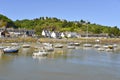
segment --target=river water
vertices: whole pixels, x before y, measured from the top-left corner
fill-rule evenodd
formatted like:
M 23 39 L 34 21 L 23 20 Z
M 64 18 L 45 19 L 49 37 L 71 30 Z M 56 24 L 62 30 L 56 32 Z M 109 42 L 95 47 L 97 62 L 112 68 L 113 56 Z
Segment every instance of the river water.
M 32 49 L 28 48 L 24 48 L 23 50 L 22 48 L 18 54 L 5 54 L 0 57 L 0 80 L 120 80 L 120 51 L 110 52 L 100 51 L 102 52 L 97 51 L 95 48 L 83 49 L 85 48 L 69 49 L 56 49 L 56 51 L 55 53 L 51 53 L 50 55 L 46 57 L 42 57 L 34 58 L 32 56 Z

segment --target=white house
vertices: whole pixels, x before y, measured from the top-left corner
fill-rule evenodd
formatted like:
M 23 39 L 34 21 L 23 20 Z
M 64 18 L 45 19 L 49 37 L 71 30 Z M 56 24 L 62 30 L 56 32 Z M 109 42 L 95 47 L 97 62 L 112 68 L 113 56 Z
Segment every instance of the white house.
M 53 38 L 56 38 L 56 33 L 53 31 L 51 34 L 52 39 Z
M 45 30 L 42 31 L 42 36 L 46 37 L 45 36 Z
M 65 34 L 62 32 L 60 36 L 63 38 L 65 37 Z

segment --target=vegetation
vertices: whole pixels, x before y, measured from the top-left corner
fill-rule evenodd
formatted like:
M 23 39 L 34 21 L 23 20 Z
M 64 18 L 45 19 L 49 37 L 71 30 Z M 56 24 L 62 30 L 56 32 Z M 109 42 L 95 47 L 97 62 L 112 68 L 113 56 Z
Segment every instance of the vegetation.
M 41 31 L 44 29 L 46 29 L 52 31 L 61 31 L 59 32 L 68 31 L 82 33 L 82 34 L 86 32 L 87 27 L 88 25 L 88 29 L 89 33 L 94 34 L 109 34 L 109 36 L 116 36 L 116 37 L 120 36 L 120 29 L 116 26 L 113 27 L 100 25 L 98 24 L 87 22 L 83 20 L 77 21 L 72 21 L 62 20 L 54 17 L 50 18 L 52 17 L 43 17 L 37 18 L 30 20 L 26 19 L 22 20 L 18 20 L 14 21 L 14 22 L 5 16 L 4 16 L 0 14 L 0 27 L 6 26 L 7 27 L 21 28 L 30 29 L 34 29 L 36 33 L 36 34 L 41 35 Z
M 14 22 L 12 20 L 1 14 L 0 15 L 0 27 L 8 27 L 6 28 L 11 27 L 17 28 L 14 24 Z

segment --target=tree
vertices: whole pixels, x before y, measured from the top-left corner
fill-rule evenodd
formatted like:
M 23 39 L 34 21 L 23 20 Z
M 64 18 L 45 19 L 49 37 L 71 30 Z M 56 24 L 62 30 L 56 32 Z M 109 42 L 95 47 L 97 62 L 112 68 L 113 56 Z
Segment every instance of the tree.
M 3 26 L 7 27 L 11 27 L 16 28 L 16 26 L 15 26 L 13 21 L 7 17 L 1 14 L 0 15 L 0 27 L 4 27 Z

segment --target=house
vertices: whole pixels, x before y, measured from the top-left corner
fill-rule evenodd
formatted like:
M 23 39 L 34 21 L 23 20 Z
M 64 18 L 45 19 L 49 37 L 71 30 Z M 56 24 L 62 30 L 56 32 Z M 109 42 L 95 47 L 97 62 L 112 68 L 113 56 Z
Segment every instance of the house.
M 36 33 L 34 32 L 36 31 L 32 30 L 20 29 L 8 28 L 0 28 L 0 30 L 1 36 L 6 37 L 16 37 L 24 35 L 28 36 L 32 36 Z
M 51 34 L 52 39 L 53 38 L 57 38 L 57 36 L 55 32 L 53 31 Z
M 51 35 L 51 32 L 47 30 L 43 30 L 42 32 L 42 36 L 45 37 L 49 37 L 50 39 Z
M 45 38 L 46 34 L 44 29 L 42 32 L 42 36 L 44 36 Z
M 62 32 L 60 36 L 63 38 L 65 38 L 65 34 Z

